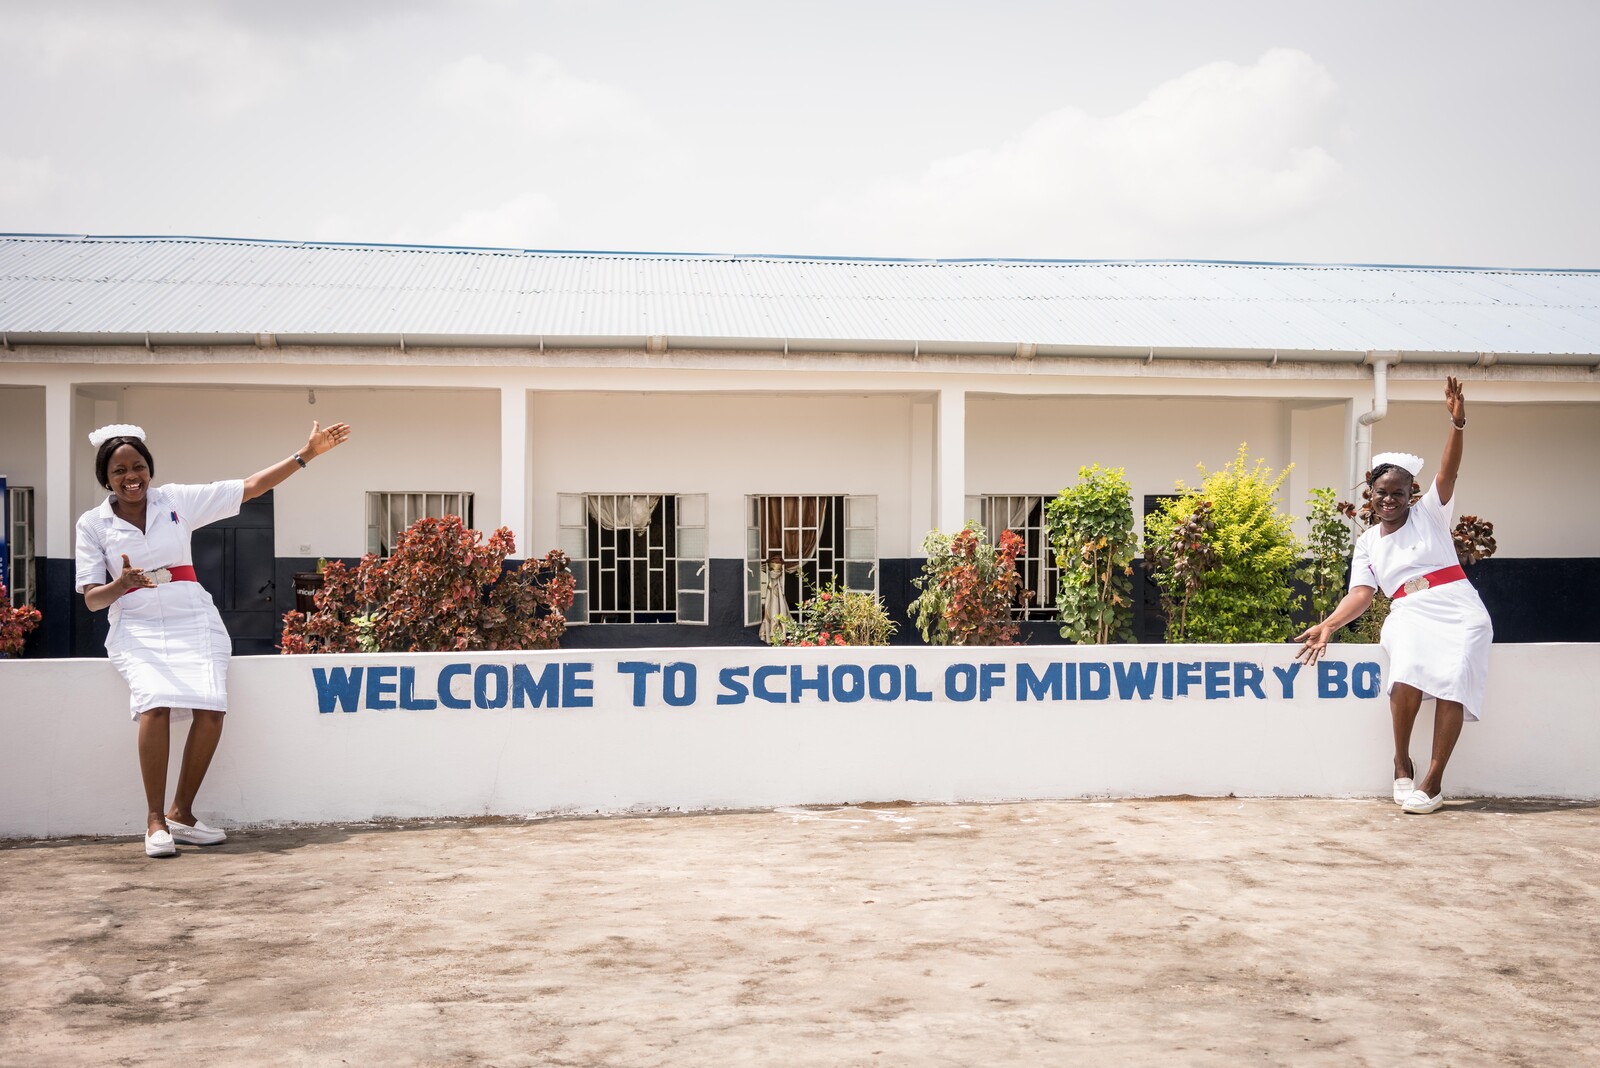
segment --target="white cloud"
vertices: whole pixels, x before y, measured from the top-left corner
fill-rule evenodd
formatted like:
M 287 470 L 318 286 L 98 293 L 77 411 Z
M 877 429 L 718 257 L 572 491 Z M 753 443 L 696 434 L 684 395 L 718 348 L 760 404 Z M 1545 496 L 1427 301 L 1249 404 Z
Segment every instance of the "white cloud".
M 512 198 L 495 207 L 468 211 L 427 239 L 427 243 L 483 247 L 548 248 L 561 216 L 556 203 L 544 193 L 529 191 Z
M 244 26 L 226 23 L 219 14 L 196 6 L 172 16 L 135 5 L 100 11 L 96 18 L 76 18 L 71 11 L 53 13 L 24 30 L 28 52 L 47 75 L 117 81 L 137 96 L 151 83 L 169 82 L 183 86 L 182 98 L 193 110 L 215 117 L 230 117 L 276 96 L 291 86 L 297 69 L 308 61 L 335 59 L 315 42 L 265 39 Z
M 1330 110 L 1337 89 L 1328 71 L 1303 52 L 1281 49 L 1267 52 L 1251 66 L 1213 62 L 1157 87 L 1137 106 L 1111 117 L 1094 117 L 1070 106 L 1042 116 L 1012 141 L 937 160 L 916 177 L 880 180 L 853 197 L 823 204 L 814 213 L 830 249 L 911 255 L 1136 256 L 1185 255 L 1186 248 L 1154 247 L 1153 242 L 1193 241 L 1213 249 L 1312 210 L 1338 190 L 1342 167 L 1322 142 L 1337 136 Z
M 430 78 L 425 95 L 432 103 L 455 113 L 459 117 L 501 130 L 508 137 L 588 139 L 654 139 L 657 135 L 655 124 L 632 95 L 614 86 L 568 74 L 559 62 L 547 56 L 534 55 L 515 67 L 471 54 L 444 65 Z
M 51 187 L 54 174 L 51 161 L 45 157 L 18 157 L 0 156 L 0 205 L 19 206 L 38 200 Z

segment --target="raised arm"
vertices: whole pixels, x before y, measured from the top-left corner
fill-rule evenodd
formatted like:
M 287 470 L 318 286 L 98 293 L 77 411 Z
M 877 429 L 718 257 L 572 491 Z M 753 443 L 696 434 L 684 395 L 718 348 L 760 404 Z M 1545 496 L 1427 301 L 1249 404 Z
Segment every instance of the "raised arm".
M 1466 423 L 1464 394 L 1457 379 L 1453 377 L 1447 377 L 1445 399 L 1451 425 L 1441 457 L 1440 466 L 1435 482 L 1441 503 L 1448 504 L 1452 499 L 1463 451 L 1464 431 Z
M 315 420 L 307 443 L 295 454 L 250 476 L 244 481 L 243 500 L 248 501 L 260 496 L 283 482 L 291 475 L 311 460 L 348 440 L 351 430 L 349 424 L 337 423 L 324 430 Z

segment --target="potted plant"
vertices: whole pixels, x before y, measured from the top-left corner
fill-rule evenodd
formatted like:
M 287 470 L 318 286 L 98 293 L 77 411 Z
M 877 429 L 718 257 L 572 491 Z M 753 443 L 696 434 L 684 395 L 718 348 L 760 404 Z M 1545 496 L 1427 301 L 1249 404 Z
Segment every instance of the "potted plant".
M 378 651 L 397 652 L 556 648 L 565 629 L 565 612 L 572 603 L 575 584 L 564 553 L 554 549 L 541 560 L 526 560 L 517 568 L 504 570 L 504 560 L 515 548 L 512 531 L 501 527 L 485 540 L 481 532 L 467 528 L 457 515 L 418 520 L 399 537 L 394 552 L 385 559 L 368 553 L 353 570 L 333 561 L 322 571 L 323 587 L 315 593 L 313 613 L 290 612 L 285 616 L 282 641 L 283 653 Z
M 1024 540 L 1011 530 L 1002 531 L 998 545 L 991 545 L 982 526 L 969 522 L 963 530 L 951 536 L 932 530 L 923 541 L 928 557 L 921 576 L 912 582 L 920 592 L 908 608 L 924 640 L 936 645 L 984 646 L 1016 644 L 1020 629 L 1012 618 L 1012 607 L 1033 597 L 1033 591 L 1024 588 L 1022 577 L 1016 570 L 1016 559 L 1025 547 Z
M 0 579 L 0 656 L 21 656 L 27 634 L 38 625 L 42 617 L 40 612 L 30 604 L 12 608 L 9 602 L 9 592 L 4 581 Z
M 1291 467 L 1274 476 L 1261 460 L 1247 464 L 1247 446 L 1242 444 L 1234 460 L 1216 472 L 1203 472 L 1200 487 L 1191 489 L 1178 482 L 1180 495 L 1166 502 L 1146 519 L 1145 556 L 1161 589 L 1169 641 L 1201 643 L 1256 643 L 1285 641 L 1297 631 L 1292 616 L 1304 600 L 1291 585 L 1297 574 L 1301 550 L 1289 517 L 1277 509 L 1276 497 Z
M 880 599 L 869 593 L 842 589 L 833 581 L 802 601 L 796 618 L 774 635 L 771 644 L 778 646 L 886 646 L 897 628 Z
M 1103 469 L 1097 464 L 1079 469 L 1079 484 L 1065 489 L 1046 506 L 1046 523 L 1060 578 L 1056 593 L 1061 636 L 1076 643 L 1104 644 L 1114 640 L 1133 641 L 1133 561 L 1138 548 L 1134 533 L 1131 487 L 1122 468 Z

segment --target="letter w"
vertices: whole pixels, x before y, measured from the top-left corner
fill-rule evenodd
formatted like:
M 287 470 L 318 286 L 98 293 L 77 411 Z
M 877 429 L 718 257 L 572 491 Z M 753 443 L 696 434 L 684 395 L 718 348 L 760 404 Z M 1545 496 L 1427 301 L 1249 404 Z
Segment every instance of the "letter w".
M 1126 662 L 1118 661 L 1113 664 L 1119 697 L 1122 701 L 1130 699 L 1136 694 L 1140 699 L 1147 700 L 1151 699 L 1158 676 L 1158 665 L 1153 662 Z
M 360 667 L 350 669 L 336 667 L 329 670 L 312 668 L 318 697 L 319 713 L 325 714 L 334 712 L 336 704 L 345 714 L 358 711 L 364 669 Z

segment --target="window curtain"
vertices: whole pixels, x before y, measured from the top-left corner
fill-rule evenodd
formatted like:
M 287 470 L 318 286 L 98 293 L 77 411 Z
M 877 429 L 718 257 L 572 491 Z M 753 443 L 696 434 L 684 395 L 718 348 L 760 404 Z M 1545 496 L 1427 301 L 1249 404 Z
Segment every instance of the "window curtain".
M 603 529 L 616 531 L 627 530 L 642 534 L 650 527 L 653 515 L 660 501 L 660 495 L 636 495 L 592 494 L 587 496 L 588 513 Z
M 785 571 L 794 572 L 799 570 L 801 562 L 814 557 L 827 511 L 827 498 L 816 496 L 772 496 L 762 498 L 760 505 L 760 558 L 764 564 L 776 557 L 781 559 Z
M 1003 527 L 989 530 L 992 542 L 998 543 L 1000 530 L 1007 529 L 1021 533 L 1031 512 L 1030 503 L 1034 499 L 1026 496 L 1000 496 L 991 499 L 991 513 L 994 519 L 1003 519 L 1004 523 Z M 992 521 L 988 526 L 994 526 Z
M 760 595 L 761 617 L 759 635 L 764 644 L 782 640 L 792 624 L 784 590 L 785 578 L 785 568 L 781 561 L 774 560 L 762 567 L 760 578 Z

